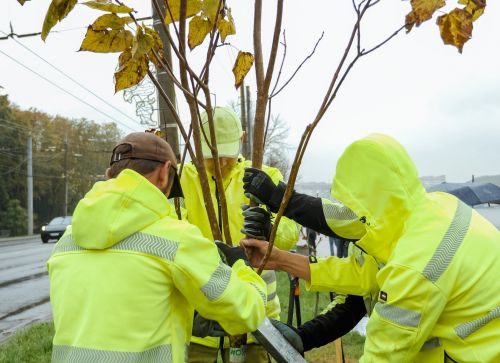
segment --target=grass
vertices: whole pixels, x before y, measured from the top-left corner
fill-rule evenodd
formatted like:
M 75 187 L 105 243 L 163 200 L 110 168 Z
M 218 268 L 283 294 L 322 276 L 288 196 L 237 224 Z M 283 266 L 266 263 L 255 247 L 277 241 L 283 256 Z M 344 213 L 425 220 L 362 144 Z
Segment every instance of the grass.
M 313 319 L 315 315 L 317 294 L 318 296 L 318 314 L 330 303 L 329 293 L 316 293 L 306 291 L 303 281 L 300 281 L 300 299 L 302 323 Z M 350 363 L 358 361 L 362 354 L 365 338 L 356 332 L 350 332 L 342 338 L 345 360 Z M 286 322 L 288 313 L 289 303 L 289 293 L 290 289 L 288 275 L 283 272 L 277 272 L 277 292 L 280 299 L 281 307 L 281 320 Z M 322 363 L 335 362 L 335 345 L 333 342 L 322 347 L 306 352 L 305 357 L 308 362 Z M 296 326 L 296 318 L 294 313 L 293 325 Z
M 0 346 L 0 363 L 49 363 L 51 359 L 52 339 L 54 332 L 53 323 L 37 323 L 19 332 L 12 337 L 4 344 Z M 362 354 L 364 341 L 364 337 L 355 332 L 351 332 L 342 338 L 346 362 L 356 362 Z M 300 287 L 300 300 L 302 323 L 312 319 L 315 314 L 317 293 L 306 292 L 303 282 L 301 280 Z M 277 272 L 277 282 L 278 287 L 277 292 L 281 302 L 281 320 L 286 322 L 287 318 L 289 302 L 289 280 L 287 274 L 282 272 Z M 320 363 L 335 362 L 335 346 L 333 342 L 325 346 L 307 352 L 305 356 L 307 361 Z M 318 296 L 318 312 L 321 312 L 330 302 L 328 293 L 320 293 Z M 295 317 L 294 313 L 294 324 L 296 327 Z
M 51 323 L 37 323 L 17 333 L 13 336 L 4 344 L 0 346 L 0 363 L 41 363 L 50 362 L 52 349 L 52 339 L 54 332 L 53 324 Z

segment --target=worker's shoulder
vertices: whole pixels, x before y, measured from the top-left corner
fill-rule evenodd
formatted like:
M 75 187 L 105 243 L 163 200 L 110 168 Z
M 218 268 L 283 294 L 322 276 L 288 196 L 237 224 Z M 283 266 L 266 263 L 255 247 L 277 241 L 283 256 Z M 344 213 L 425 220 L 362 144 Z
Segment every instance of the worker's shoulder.
M 185 220 L 181 220 L 174 218 L 170 216 L 165 216 L 146 228 L 144 232 L 153 234 L 166 239 L 173 241 L 180 242 L 187 239 L 193 239 L 203 238 L 202 234 L 198 227 Z

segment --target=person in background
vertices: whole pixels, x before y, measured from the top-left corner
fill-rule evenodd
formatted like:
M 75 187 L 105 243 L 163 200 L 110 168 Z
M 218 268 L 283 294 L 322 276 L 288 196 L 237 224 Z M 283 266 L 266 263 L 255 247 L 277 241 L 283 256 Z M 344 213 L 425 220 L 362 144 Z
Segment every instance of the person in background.
M 482 362 L 500 361 L 500 281 L 497 276 L 500 269 L 500 232 L 482 216 L 452 195 L 441 192 L 427 193 L 419 180 L 415 165 L 402 145 L 392 138 L 381 134 L 373 134 L 349 145 L 338 161 L 331 195 L 352 211 L 366 227 L 366 233 L 355 243 L 376 261 L 380 268 L 376 275 L 380 292 L 367 326 L 367 334 L 362 362 L 386 361 L 407 362 L 413 361 L 424 345 L 429 342 L 442 345 L 447 361 Z M 328 276 L 327 264 L 309 260 L 305 257 L 274 249 L 265 268 L 286 270 L 311 282 L 321 274 Z M 253 265 L 259 265 L 267 248 L 266 242 L 252 239 L 241 240 L 242 245 L 249 250 Z
M 51 362 L 184 362 L 191 334 L 194 308 L 204 316 L 217 321 L 224 330 L 231 334 L 239 334 L 255 330 L 265 318 L 266 286 L 263 280 L 234 253 L 228 253 L 226 260 L 230 266 L 223 263 L 215 243 L 203 236 L 198 228 L 185 221 L 178 221 L 167 197 L 181 197 L 182 192 L 176 172 L 176 159 L 168 143 L 152 133 L 130 133 L 116 145 L 111 156 L 110 166 L 106 171 L 107 180 L 96 183 L 78 204 L 73 214 L 73 222 L 56 245 L 47 263 L 50 282 L 50 297 L 55 329 Z
M 344 257 L 346 257 L 348 252 L 349 241 L 347 241 L 341 238 L 335 237 L 328 237 L 329 241 L 330 253 L 331 256 Z
M 310 255 L 316 255 L 316 247 L 317 233 L 313 229 L 309 228 L 306 227 L 306 235 L 309 252 Z
M 239 118 L 230 108 L 222 107 L 216 107 L 213 115 L 217 146 L 229 216 L 229 227 L 233 243 L 238 244 L 240 239 L 244 237 L 246 232 L 241 232 L 243 225 L 243 214 L 256 219 L 269 214 L 266 210 L 256 207 L 251 207 L 242 212 L 241 205 L 250 202 L 244 194 L 242 178 L 246 167 L 251 165 L 251 161 L 244 159 L 240 154 L 242 140 L 244 136 Z M 181 177 L 181 182 L 184 193 L 184 205 L 188 221 L 199 227 L 205 237 L 212 239 L 212 232 L 204 205 L 204 201 L 199 176 L 194 164 L 191 162 L 184 165 Z M 229 338 L 203 337 L 193 335 L 189 349 L 189 362 L 193 363 L 202 362 L 216 362 L 219 350 L 221 350 L 223 361 L 228 361 L 229 351 Z M 279 320 L 280 310 L 280 305 L 276 291 L 276 276 L 274 271 L 264 271 L 261 276 L 267 284 L 267 304 L 266 308 L 267 316 Z M 293 248 L 297 242 L 300 227 L 292 221 L 286 218 L 279 225 L 276 242 L 279 247 L 285 250 Z M 213 204 L 220 211 L 217 189 L 214 174 L 214 163 L 210 149 L 202 137 L 202 145 Z M 247 339 L 246 356 L 247 362 L 269 362 L 270 358 L 267 352 L 249 335 Z M 277 183 L 282 180 L 282 176 L 278 169 L 263 165 L 263 172 Z M 253 237 L 268 238 L 272 226 L 269 221 L 261 235 L 253 234 Z M 204 132 L 209 136 L 208 117 L 206 113 L 201 115 Z M 219 227 L 223 231 L 220 214 L 218 215 Z

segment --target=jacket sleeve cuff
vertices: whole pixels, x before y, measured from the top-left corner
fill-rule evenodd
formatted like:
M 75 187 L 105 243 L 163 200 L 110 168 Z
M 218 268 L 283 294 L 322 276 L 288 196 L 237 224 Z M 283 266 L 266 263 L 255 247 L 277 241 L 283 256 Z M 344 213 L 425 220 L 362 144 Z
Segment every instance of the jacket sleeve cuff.
M 321 281 L 321 263 L 320 263 L 322 259 L 319 259 L 314 256 L 310 256 L 309 260 L 310 276 L 311 277 L 310 281 L 305 281 L 305 287 L 307 291 L 316 291 L 315 289 L 322 285 L 320 284 L 322 283 L 317 283 Z

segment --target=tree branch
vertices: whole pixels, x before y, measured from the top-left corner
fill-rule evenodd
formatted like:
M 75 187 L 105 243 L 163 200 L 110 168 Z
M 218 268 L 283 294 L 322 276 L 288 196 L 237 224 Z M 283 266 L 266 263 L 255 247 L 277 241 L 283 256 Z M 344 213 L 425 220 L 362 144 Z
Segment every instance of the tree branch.
M 315 52 L 317 47 L 319 43 L 322 39 L 324 35 L 323 31 L 321 35 L 318 39 L 313 49 L 309 55 L 301 62 L 292 75 L 284 84 L 278 91 L 274 92 L 269 97 L 273 97 L 277 95 L 288 85 L 308 59 L 310 59 Z
M 333 76 L 323 101 L 313 122 L 307 126 L 302 136 L 293 162 L 287 187 L 274 223 L 269 240 L 268 250 L 258 270 L 260 274 L 267 262 L 271 252 L 279 223 L 293 192 L 294 185 L 297 177 L 299 168 L 312 133 L 319 122 L 335 98 L 336 94 L 354 65 L 360 57 L 374 51 L 394 37 L 404 27 L 400 28 L 388 38 L 367 52 L 359 51 L 347 67 L 340 77 L 341 71 L 352 48 L 354 38 L 358 36 L 358 49 L 360 48 L 359 44 L 360 40 L 359 31 L 361 21 L 367 9 L 379 2 L 379 0 L 374 1 L 373 3 L 369 0 L 364 0 L 360 3 L 359 10 L 364 3 L 361 11 L 358 12 L 358 17 L 355 23 L 343 55 Z

